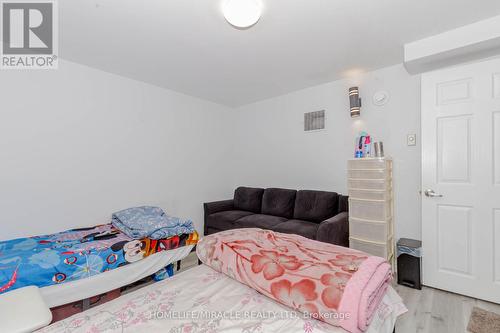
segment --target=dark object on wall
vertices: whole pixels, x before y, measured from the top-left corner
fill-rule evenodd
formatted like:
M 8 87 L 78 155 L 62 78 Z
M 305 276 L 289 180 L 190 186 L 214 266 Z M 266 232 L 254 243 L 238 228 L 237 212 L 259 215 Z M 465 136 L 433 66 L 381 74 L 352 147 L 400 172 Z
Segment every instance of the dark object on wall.
M 421 241 L 403 238 L 397 242 L 397 251 L 398 253 L 397 264 L 398 284 L 407 286 L 416 289 L 421 290 L 421 248 L 422 244 Z
M 304 131 L 309 132 L 307 131 L 312 131 L 325 129 L 325 112 L 326 111 L 322 110 L 320 111 L 310 112 L 304 114 Z
M 360 115 L 361 101 L 361 99 L 359 96 L 359 88 L 357 87 L 350 87 L 349 90 L 350 109 L 350 113 L 352 118 L 361 116 Z
M 261 228 L 283 233 L 297 234 L 315 240 L 348 247 L 349 230 L 347 197 L 333 192 L 282 189 L 274 188 L 264 189 L 240 187 L 235 190 L 234 199 L 207 203 L 204 204 L 205 216 L 204 234 L 207 235 L 226 230 L 244 228 Z

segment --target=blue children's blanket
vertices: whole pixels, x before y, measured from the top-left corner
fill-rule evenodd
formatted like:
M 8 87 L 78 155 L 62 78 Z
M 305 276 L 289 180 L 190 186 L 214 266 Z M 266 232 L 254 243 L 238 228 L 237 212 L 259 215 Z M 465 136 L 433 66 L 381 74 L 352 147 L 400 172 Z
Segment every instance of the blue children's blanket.
M 31 285 L 43 287 L 86 278 L 135 262 L 155 253 L 176 248 L 183 246 L 196 244 L 198 234 L 183 235 L 161 240 L 151 240 L 147 238 L 136 240 L 124 234 L 110 224 L 106 224 L 89 228 L 75 229 L 54 234 L 23 238 L 5 241 L 0 241 L 0 294 L 19 288 Z
M 143 206 L 123 210 L 112 214 L 112 224 L 117 228 L 130 237 L 136 239 L 146 238 L 155 239 L 160 239 L 183 234 L 194 232 L 193 221 L 170 216 L 164 213 L 162 209 L 158 207 Z

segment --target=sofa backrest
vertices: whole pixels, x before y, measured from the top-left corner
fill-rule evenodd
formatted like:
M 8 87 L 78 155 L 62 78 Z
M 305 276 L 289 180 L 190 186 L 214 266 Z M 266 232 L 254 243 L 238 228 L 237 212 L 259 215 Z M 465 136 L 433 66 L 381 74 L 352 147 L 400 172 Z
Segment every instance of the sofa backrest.
M 262 202 L 262 214 L 264 214 L 282 217 L 290 219 L 293 217 L 294 213 L 295 202 L 297 190 L 274 188 L 269 188 L 264 191 Z
M 305 220 L 318 223 L 336 215 L 337 215 L 339 206 L 339 195 L 334 192 L 315 191 L 307 190 L 302 190 L 297 192 L 294 210 L 294 219 Z
M 234 193 L 234 209 L 246 211 L 258 214 L 263 214 L 282 217 L 290 219 L 299 219 L 319 223 L 342 212 L 348 212 L 348 197 L 332 192 L 308 190 L 302 190 L 298 191 L 289 189 L 273 188 L 264 189 L 260 188 L 242 187 L 238 187 Z
M 235 190 L 234 197 L 234 209 L 239 210 L 247 211 L 255 213 L 260 213 L 262 205 L 262 200 L 264 189 L 260 188 L 239 187 Z

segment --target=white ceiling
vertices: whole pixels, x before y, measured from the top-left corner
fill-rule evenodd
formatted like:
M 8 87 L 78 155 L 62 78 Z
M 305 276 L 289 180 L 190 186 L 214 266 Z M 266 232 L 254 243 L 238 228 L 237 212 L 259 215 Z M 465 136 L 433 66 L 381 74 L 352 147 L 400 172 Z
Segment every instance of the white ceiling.
M 340 78 L 354 70 L 371 70 L 403 62 L 403 44 L 454 28 L 500 14 L 500 0 L 263 0 L 265 7 L 263 15 L 258 24 L 247 30 L 235 30 L 225 20 L 221 12 L 221 0 L 73 0 L 60 2 L 60 57 L 110 72 L 230 106 L 238 106 Z

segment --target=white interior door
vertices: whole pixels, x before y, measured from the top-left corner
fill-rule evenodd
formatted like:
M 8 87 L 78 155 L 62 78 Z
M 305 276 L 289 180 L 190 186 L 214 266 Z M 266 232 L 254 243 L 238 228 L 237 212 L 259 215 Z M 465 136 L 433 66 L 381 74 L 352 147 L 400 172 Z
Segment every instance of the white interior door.
M 422 76 L 422 147 L 423 158 L 422 195 L 423 281 L 425 285 L 495 302 L 500 304 L 500 58 L 479 63 L 429 73 Z

